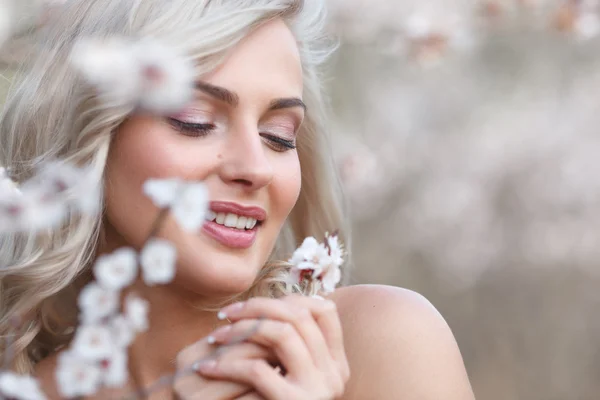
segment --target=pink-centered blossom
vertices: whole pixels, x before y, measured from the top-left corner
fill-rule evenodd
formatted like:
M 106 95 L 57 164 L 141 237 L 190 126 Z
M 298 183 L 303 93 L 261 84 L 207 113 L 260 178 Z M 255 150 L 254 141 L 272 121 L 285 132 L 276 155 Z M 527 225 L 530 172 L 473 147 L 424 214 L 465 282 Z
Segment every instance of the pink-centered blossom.
M 96 393 L 100 387 L 101 381 L 101 368 L 97 363 L 86 361 L 71 351 L 64 351 L 59 354 L 55 374 L 58 391 L 63 398 L 73 398 L 81 396 L 90 396 Z
M 96 324 L 94 325 L 82 325 L 77 330 L 72 345 L 72 350 L 75 355 L 87 361 L 92 362 L 99 361 L 108 357 L 111 355 L 114 349 L 114 343 L 110 329 L 107 325 Z
M 117 311 L 119 304 L 119 292 L 100 286 L 97 282 L 92 282 L 82 289 L 81 293 L 79 294 L 78 303 L 80 310 L 81 319 L 84 324 L 91 324 L 100 322 L 104 318 L 108 317 Z
M 120 248 L 110 254 L 99 256 L 94 266 L 94 274 L 96 279 L 100 285 L 108 289 L 116 290 L 120 290 L 132 284 L 136 277 L 138 272 L 138 257 L 136 251 L 131 248 Z

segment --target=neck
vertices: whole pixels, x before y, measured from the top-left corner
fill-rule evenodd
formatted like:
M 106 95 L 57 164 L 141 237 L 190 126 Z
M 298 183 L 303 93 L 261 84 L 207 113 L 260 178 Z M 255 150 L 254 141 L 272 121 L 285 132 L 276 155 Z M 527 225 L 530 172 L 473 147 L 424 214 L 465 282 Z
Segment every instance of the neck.
M 150 307 L 148 318 L 150 328 L 145 332 L 137 336 L 129 350 L 131 379 L 137 387 L 147 387 L 158 380 L 161 376 L 174 374 L 175 370 L 175 360 L 178 353 L 186 347 L 209 335 L 215 328 L 224 324 L 216 318 L 216 311 L 207 311 L 209 303 L 187 293 L 182 288 L 173 286 L 159 286 L 150 288 L 141 283 L 137 283 L 129 290 L 149 301 Z

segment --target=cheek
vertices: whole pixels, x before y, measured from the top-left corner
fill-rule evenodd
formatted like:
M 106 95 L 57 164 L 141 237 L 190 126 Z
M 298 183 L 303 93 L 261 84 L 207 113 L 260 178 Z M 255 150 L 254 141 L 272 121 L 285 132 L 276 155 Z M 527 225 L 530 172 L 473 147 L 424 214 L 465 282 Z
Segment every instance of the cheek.
M 275 202 L 278 208 L 277 213 L 281 215 L 283 218 L 282 224 L 290 213 L 297 202 L 300 193 L 301 185 L 301 170 L 299 161 L 297 155 L 294 155 L 294 157 L 290 157 L 290 160 L 283 165 L 278 166 L 276 171 L 278 171 L 274 177 L 272 186 L 274 191 Z
M 142 187 L 145 181 L 151 178 L 182 177 L 187 177 L 206 167 L 197 165 L 197 160 L 206 160 L 206 157 L 199 156 L 196 150 L 195 155 L 196 164 L 187 161 L 190 157 L 181 151 L 181 146 L 178 139 L 159 121 L 153 119 L 141 117 L 135 117 L 123 124 L 117 133 L 113 141 L 108 159 L 105 183 L 106 195 L 106 211 L 108 220 L 127 241 L 135 246 L 140 246 L 144 242 L 158 211 L 151 202 L 143 193 Z

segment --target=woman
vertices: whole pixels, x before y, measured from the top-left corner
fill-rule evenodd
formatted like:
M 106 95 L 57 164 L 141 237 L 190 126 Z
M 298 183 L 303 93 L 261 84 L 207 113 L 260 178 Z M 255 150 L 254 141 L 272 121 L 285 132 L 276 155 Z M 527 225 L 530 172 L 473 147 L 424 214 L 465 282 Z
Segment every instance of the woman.
M 338 289 L 327 299 L 288 294 L 284 262 L 304 238 L 339 229 L 342 240 L 347 237 L 344 215 L 326 138 L 319 68 L 332 49 L 323 32 L 324 0 L 79 0 L 67 1 L 42 36 L 37 58 L 7 101 L 1 127 L 0 164 L 10 167 L 17 178 L 30 176 L 33 163 L 58 157 L 93 165 L 104 186 L 104 214 L 101 220 L 72 219 L 67 229 L 55 230 L 31 252 L 34 237 L 16 234 L 0 241 L 0 259 L 14 267 L 2 275 L 1 311 L 3 328 L 16 316 L 28 315 L 32 321 L 15 343 L 15 367 L 24 372 L 35 371 L 51 399 L 60 397 L 54 382 L 57 358 L 71 336 L 68 329 L 76 324 L 76 299 L 78 290 L 91 279 L 90 269 L 94 259 L 124 246 L 141 248 L 158 211 L 141 189 L 148 179 L 174 177 L 204 181 L 210 191 L 212 218 L 198 234 L 185 233 L 169 215 L 157 235 L 175 244 L 177 251 L 177 273 L 172 283 L 150 288 L 137 281 L 132 289 L 150 302 L 150 329 L 136 338 L 129 351 L 129 379 L 122 389 L 101 390 L 94 398 L 115 398 L 156 381 L 161 376 L 185 368 L 213 352 L 217 345 L 229 343 L 225 351 L 198 366 L 197 370 L 152 393 L 150 398 L 213 399 L 473 399 L 458 347 L 446 323 L 424 298 L 406 290 L 380 286 L 351 286 Z M 69 66 L 69 54 L 76 40 L 90 36 L 154 37 L 186 51 L 198 65 L 195 97 L 182 112 L 164 118 L 140 113 L 117 102 L 99 102 Z M 238 222 L 241 218 L 258 220 L 254 228 L 222 227 L 226 214 Z M 222 302 L 232 303 L 218 314 L 210 310 Z

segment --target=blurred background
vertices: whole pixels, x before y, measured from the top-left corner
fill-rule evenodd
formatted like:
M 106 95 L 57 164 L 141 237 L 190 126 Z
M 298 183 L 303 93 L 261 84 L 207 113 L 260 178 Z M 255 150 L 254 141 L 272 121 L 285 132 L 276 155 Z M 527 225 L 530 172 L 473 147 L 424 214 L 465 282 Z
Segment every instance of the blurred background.
M 443 313 L 457 337 L 478 400 L 600 400 L 600 230 L 600 100 L 600 10 L 598 0 L 329 0 L 332 15 L 331 28 L 342 44 L 330 67 L 328 84 L 332 98 L 335 157 L 352 204 L 354 266 L 352 282 L 398 285 L 422 293 Z M 28 49 L 25 36 L 2 50 L 0 94 L 7 88 L 15 61 Z M 24 27 L 45 21 L 52 9 L 40 17 L 24 2 L 18 4 L 14 20 Z

